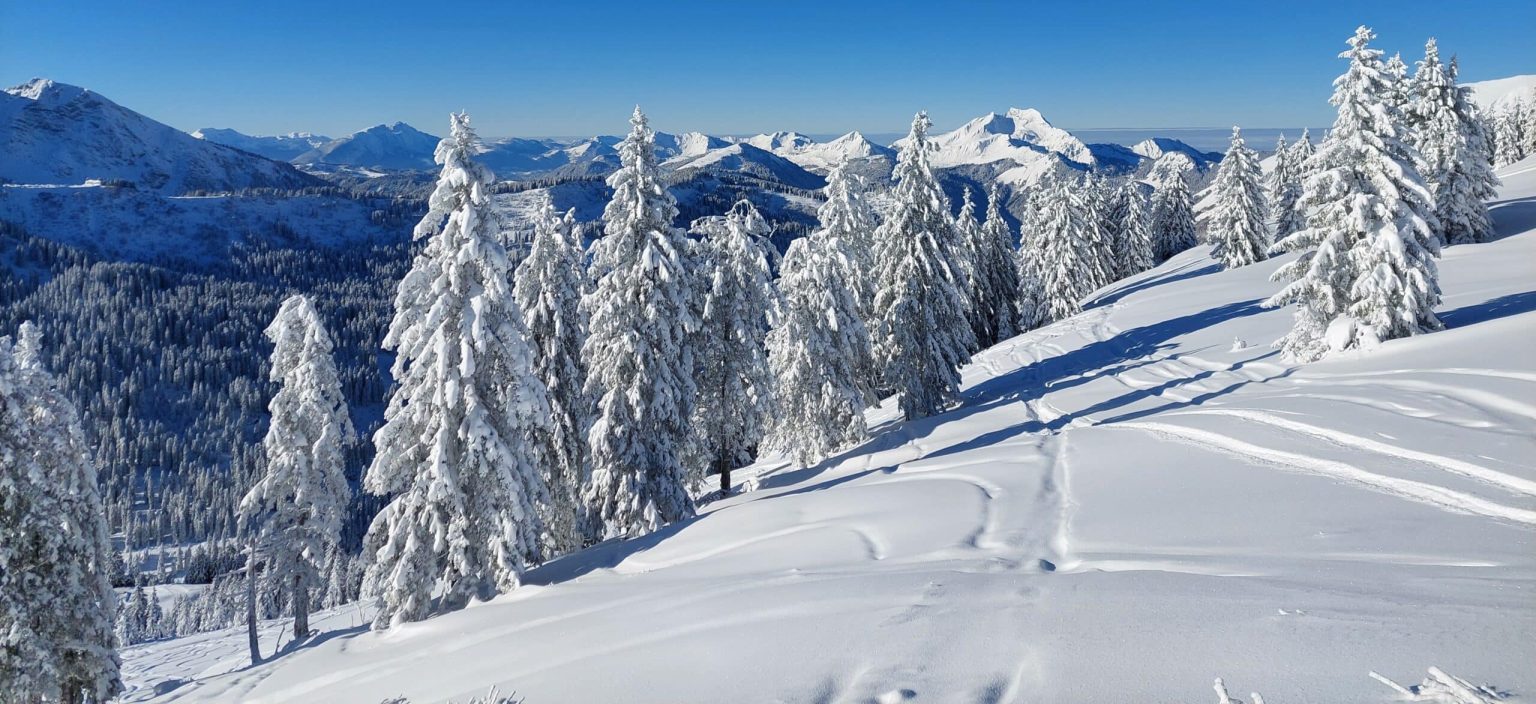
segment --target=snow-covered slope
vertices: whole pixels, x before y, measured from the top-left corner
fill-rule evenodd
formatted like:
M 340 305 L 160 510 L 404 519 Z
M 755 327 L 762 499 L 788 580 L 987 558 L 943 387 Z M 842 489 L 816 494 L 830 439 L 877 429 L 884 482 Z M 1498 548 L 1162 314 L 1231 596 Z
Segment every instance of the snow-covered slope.
M 375 702 L 402 694 L 417 704 L 466 699 L 496 684 L 533 702 L 817 701 L 1064 702 L 1212 701 L 1212 678 L 1276 702 L 1382 702 L 1394 699 L 1367 671 L 1415 682 L 1430 665 L 1519 694 L 1536 691 L 1536 601 L 1536 290 L 1536 161 L 1510 168 L 1494 212 L 1502 240 L 1447 248 L 1442 264 L 1447 330 L 1307 366 L 1286 365 L 1269 344 L 1290 325 L 1290 311 L 1262 309 L 1278 260 L 1221 272 L 1200 248 L 1098 293 L 1085 313 L 984 350 L 964 371 L 962 405 L 934 419 L 899 423 L 889 402 L 869 413 L 877 435 L 862 446 L 810 468 L 768 458 L 740 474 L 753 491 L 705 506 L 701 516 L 645 538 L 601 545 L 531 571 L 521 589 L 493 601 L 382 634 L 367 631 L 367 608 L 351 606 L 319 615 L 320 636 L 257 667 L 247 667 L 240 630 L 130 648 L 124 655 L 129 701 Z M 284 623 L 271 622 L 261 641 L 269 654 Z
M 253 136 L 244 134 L 232 129 L 212 128 L 204 128 L 190 133 L 193 137 L 236 148 L 278 161 L 289 161 L 311 150 L 330 142 L 333 138 L 304 132 L 299 132 L 276 136 Z
M 1052 153 L 1087 166 L 1094 163 L 1093 155 L 1086 145 L 1066 131 L 1051 125 L 1036 109 L 1011 108 L 1004 114 L 992 113 L 972 120 L 956 130 L 932 137 L 938 148 L 933 158 L 934 165 L 941 167 L 965 164 L 982 164 L 1009 158 L 1023 165 Z M 899 148 L 905 138 L 892 145 Z
M 174 195 L 192 190 L 227 191 L 250 187 L 300 188 L 320 182 L 284 164 L 219 144 L 201 140 L 121 106 L 89 90 L 44 79 L 37 79 L 0 93 L 0 181 L 22 184 L 80 185 L 88 180 L 124 180 L 141 189 Z
M 1155 161 L 1168 153 L 1180 153 L 1190 158 L 1196 169 L 1203 172 L 1211 165 L 1220 161 L 1223 155 L 1215 152 L 1202 152 L 1176 139 L 1159 137 L 1147 139 L 1129 148 L 1135 153 L 1146 159 Z
M 1484 81 L 1464 83 L 1464 85 L 1473 88 L 1475 101 L 1484 112 L 1497 107 L 1502 107 L 1508 100 L 1528 98 L 1536 93 L 1536 74 L 1528 74 Z
M 790 160 L 746 143 L 737 143 L 709 150 L 699 155 L 682 155 L 663 162 L 662 167 L 678 174 L 709 170 L 721 170 L 747 173 L 798 188 L 812 189 L 824 186 L 824 181 Z
M 434 169 L 433 154 L 440 139 L 402 122 L 381 124 L 326 143 L 294 158 L 293 164 L 343 166 L 391 170 Z

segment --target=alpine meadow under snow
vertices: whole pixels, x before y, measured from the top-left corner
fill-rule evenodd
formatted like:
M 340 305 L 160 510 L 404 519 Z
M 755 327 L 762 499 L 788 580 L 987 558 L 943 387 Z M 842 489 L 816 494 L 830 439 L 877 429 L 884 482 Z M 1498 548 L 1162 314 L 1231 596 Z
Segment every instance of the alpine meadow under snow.
M 1088 143 L 1028 107 L 987 114 L 944 133 L 921 111 L 901 139 L 659 132 L 638 105 L 624 137 L 482 139 L 464 112 L 451 114 L 442 139 L 398 121 L 333 139 L 304 132 L 266 138 L 215 127 L 184 134 L 85 89 L 37 78 L 0 96 L 0 704 L 43 702 L 880 702 L 1498 702 L 1536 694 L 1536 76 L 1462 84 L 1460 62 L 1431 38 L 1411 63 L 1361 25 L 1341 46 L 1327 130 L 1233 130 L 1220 155 L 1162 136 L 1129 145 Z

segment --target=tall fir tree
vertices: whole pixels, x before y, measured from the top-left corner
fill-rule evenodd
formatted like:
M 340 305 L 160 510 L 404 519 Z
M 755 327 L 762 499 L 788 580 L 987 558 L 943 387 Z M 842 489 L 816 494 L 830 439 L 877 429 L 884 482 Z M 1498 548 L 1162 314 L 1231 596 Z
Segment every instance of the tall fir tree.
M 450 136 L 439 142 L 434 160 L 443 167 L 427 213 L 415 229 L 416 238 L 430 238 L 399 286 L 384 347 L 397 351 L 392 373 L 398 384 L 385 412 L 385 423 L 373 437 L 377 452 L 364 480 L 369 492 L 394 497 L 372 522 L 363 547 L 371 558 L 364 591 L 380 597 L 375 629 L 427 617 L 435 587 L 441 588 L 440 608 L 453 608 L 516 587 L 529 558 L 538 558 L 542 531 L 537 506 L 547 502 L 542 438 L 550 433 L 550 411 L 544 387 L 534 372 L 534 353 L 511 287 L 511 262 L 501 242 L 497 216 L 490 199 L 491 172 L 473 159 L 480 145 L 466 114 L 452 116 Z
M 932 124 L 925 113 L 917 113 L 893 174 L 895 209 L 877 231 L 877 239 L 881 242 L 873 343 L 886 380 L 886 386 L 900 394 L 899 406 L 908 420 L 940 412 L 958 390 L 958 367 L 966 361 L 976 342 L 964 310 L 968 300 L 959 263 L 952 258 L 952 241 L 957 237 L 946 199 L 934 176 L 929 158 L 935 147 L 926 134 Z
M 1048 180 L 1037 185 L 1027 193 L 1024 210 L 1021 218 L 1019 245 L 1015 253 L 1015 269 L 1019 283 L 1018 311 L 1018 330 L 1022 332 L 1032 330 L 1049 322 L 1049 307 L 1043 287 L 1042 267 L 1044 262 L 1041 232 L 1041 214 L 1047 195 Z
M 1293 328 L 1279 343 L 1288 359 L 1311 362 L 1334 350 L 1367 346 L 1375 342 L 1440 328 L 1432 310 L 1440 298 L 1433 257 L 1438 253 L 1432 197 L 1415 170 L 1416 155 L 1402 140 L 1401 116 L 1388 104 L 1391 81 L 1380 61 L 1381 51 L 1368 47 L 1375 34 L 1362 25 L 1348 41 L 1350 48 L 1339 56 L 1349 62 L 1348 70 L 1334 82 L 1335 90 L 1330 102 L 1339 109 L 1333 129 L 1313 159 L 1319 171 L 1306 181 L 1301 204 L 1308 210 L 1307 227 L 1277 244 L 1277 248 L 1304 254 L 1276 271 L 1273 278 L 1290 282 L 1266 303 L 1270 306 L 1297 305 Z
M 846 254 L 846 268 L 843 273 L 848 289 L 857 296 L 861 315 L 867 323 L 872 317 L 874 293 L 877 280 L 874 270 L 878 257 L 878 244 L 874 236 L 879 222 L 867 198 L 867 185 L 862 177 L 852 170 L 848 161 L 839 162 L 829 173 L 823 193 L 825 198 L 817 213 L 820 230 L 827 233 L 827 237 L 837 241 Z
M 819 235 L 837 255 L 828 254 L 827 262 L 839 268 L 837 275 L 854 298 L 866 338 L 874 317 L 874 296 L 877 286 L 878 243 L 875 238 L 878 221 L 867 199 L 867 185 L 860 176 L 852 171 L 847 161 L 840 161 L 827 176 L 827 184 L 823 191 L 826 201 L 818 208 Z M 881 371 L 867 350 L 856 360 L 855 381 L 865 395 L 872 396 L 882 385 Z
M 1272 170 L 1267 174 L 1265 198 L 1270 216 L 1270 234 L 1272 242 L 1281 240 L 1305 226 L 1304 214 L 1298 208 L 1301 191 L 1303 157 L 1299 148 L 1305 141 L 1288 146 L 1283 134 L 1278 139 L 1273 157 L 1274 161 Z
M 978 279 L 981 283 L 979 301 L 985 323 L 982 332 L 984 346 L 990 346 L 1017 335 L 1019 288 L 1018 273 L 1015 264 L 1015 238 L 1003 215 L 1002 193 L 995 181 L 988 190 L 986 217 L 980 229 L 981 237 L 976 248 Z
M 1100 218 L 1090 202 L 1090 186 L 1064 175 L 1052 175 L 1043 180 L 1037 187 L 1041 188 L 1040 210 L 1037 215 L 1040 283 L 1045 322 L 1052 322 L 1071 317 L 1081 311 L 1083 299 L 1110 277 L 1103 269 L 1104 263 L 1097 255 L 1096 241 L 1101 237 Z
M 718 475 L 720 495 L 731 493 L 731 470 L 751 463 L 775 409 L 772 379 L 769 372 L 765 338 L 778 309 L 778 295 L 770 271 L 771 229 L 751 203 L 743 199 L 736 203 L 704 244 L 706 287 L 703 294 L 700 331 L 696 339 L 696 382 L 699 392 L 694 408 L 689 450 L 690 475 L 697 481 L 709 470 Z
M 313 590 L 323 587 L 323 561 L 338 545 L 351 491 L 344 474 L 345 453 L 355 436 L 332 354 L 332 339 L 308 297 L 296 295 L 285 300 L 265 334 L 274 345 L 268 377 L 280 387 L 268 406 L 271 420 L 264 441 L 265 473 L 242 499 L 238 512 L 246 522 L 260 527 L 259 545 L 268 565 L 268 588 L 287 592 L 293 609 L 295 641 L 309 635 L 308 613 Z
M 597 400 L 597 415 L 589 434 L 591 477 L 583 493 L 600 537 L 636 537 L 695 514 L 694 504 L 686 489 L 686 477 L 680 460 L 696 395 L 693 352 L 689 343 L 699 326 L 692 301 L 696 288 L 690 276 L 688 239 L 672 223 L 677 214 L 676 201 L 663 184 L 655 155 L 655 135 L 638 106 L 631 119 L 632 130 L 619 147 L 622 166 L 606 181 L 615 191 L 603 214 L 604 237 L 593 245 L 590 274 L 596 285 L 582 302 L 589 319 L 589 333 L 581 353 L 588 370 L 587 389 Z
M 963 274 L 963 284 L 967 299 L 966 306 L 966 317 L 971 326 L 977 349 L 990 345 L 988 338 L 988 315 L 984 310 L 985 284 L 979 262 L 981 250 L 984 246 L 982 228 L 976 214 L 976 205 L 972 189 L 968 186 L 963 188 L 961 209 L 955 218 L 955 236 L 952 256 L 959 266 Z
M 1381 92 L 1382 102 L 1390 109 L 1399 113 L 1405 113 L 1412 99 L 1412 90 L 1406 63 L 1401 57 L 1400 53 L 1395 52 L 1383 65 L 1382 75 L 1383 81 Z
M 863 410 L 872 399 L 869 390 L 860 384 L 860 371 L 867 366 L 871 345 L 854 296 L 843 274 L 850 258 L 841 242 L 832 235 L 836 231 L 824 228 L 791 244 L 782 261 L 779 283 L 783 309 L 767 339 L 769 363 L 780 411 L 770 416 L 764 444 L 771 450 L 786 454 L 804 466 L 863 440 L 868 435 Z
M 580 548 L 585 538 L 586 521 L 580 494 L 587 477 L 587 432 L 591 424 L 593 401 L 586 389 L 586 372 L 580 354 L 586 334 L 586 321 L 579 306 L 586 289 L 585 259 L 581 229 L 572 210 L 560 215 L 546 197 L 536 216 L 528 254 L 517 267 L 513 293 L 526 325 L 534 354 L 533 368 L 546 390 L 552 418 L 547 443 L 546 482 L 551 500 L 543 512 L 547 554 L 558 555 Z
M 1425 58 L 1417 63 L 1405 118 L 1411 127 L 1410 140 L 1423 159 L 1423 175 L 1433 195 L 1440 228 L 1437 233 L 1442 244 L 1461 244 L 1487 241 L 1493 233 L 1486 202 L 1496 196 L 1497 181 L 1489 159 L 1483 122 L 1470 96 L 1471 88 L 1456 86 L 1454 62 L 1449 69 L 1440 61 L 1436 40 L 1430 39 L 1425 46 Z
M 1085 219 L 1096 227 L 1087 232 L 1087 256 L 1091 264 L 1084 272 L 1089 278 L 1084 285 L 1089 294 L 1117 280 L 1119 268 L 1116 245 L 1119 235 L 1120 224 L 1117 216 L 1119 193 L 1106 177 L 1094 172 L 1089 172 L 1083 176 L 1081 193 L 1086 208 Z
M 1196 245 L 1196 226 L 1190 189 L 1186 174 L 1194 167 L 1187 156 L 1177 152 L 1169 152 L 1160 157 L 1153 167 L 1151 179 L 1155 188 L 1151 201 L 1152 219 L 1152 236 L 1156 261 L 1161 262 Z
M 1239 128 L 1234 127 L 1230 145 L 1220 164 L 1218 173 L 1208 192 L 1207 208 L 1202 214 L 1212 249 L 1212 257 L 1222 263 L 1224 269 L 1234 269 L 1264 260 L 1271 245 L 1265 200 L 1261 184 L 1263 176 L 1256 152 L 1246 147 Z
M 114 629 L 116 599 L 109 582 L 110 554 L 108 532 L 94 464 L 78 415 L 42 362 L 41 332 L 30 322 L 22 324 L 17 341 L 0 336 L 0 683 L 0 702 L 58 701 L 79 704 L 109 700 L 122 690 Z
M 1120 188 L 1121 192 L 1117 201 L 1120 225 L 1118 230 L 1117 251 L 1118 277 L 1123 278 L 1137 274 L 1152 268 L 1154 264 L 1149 210 L 1146 196 L 1135 179 L 1127 179 Z

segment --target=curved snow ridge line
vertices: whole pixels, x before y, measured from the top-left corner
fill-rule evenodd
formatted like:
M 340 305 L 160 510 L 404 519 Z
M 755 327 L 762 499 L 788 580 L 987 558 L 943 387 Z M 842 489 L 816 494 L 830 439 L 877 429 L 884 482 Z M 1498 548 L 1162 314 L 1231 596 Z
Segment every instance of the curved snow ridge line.
M 1228 416 L 1285 429 L 1323 439 L 1348 448 L 1364 450 L 1436 466 L 1456 474 L 1502 487 L 1511 491 L 1536 497 L 1536 481 L 1507 474 L 1465 461 L 1421 451 L 1396 446 L 1363 437 L 1295 421 L 1263 412 L 1233 409 L 1217 410 L 1193 410 L 1168 413 L 1164 417 L 1194 415 Z
M 1423 482 L 1374 474 L 1343 463 L 1255 445 L 1209 431 L 1158 422 L 1135 422 L 1104 426 L 1108 428 L 1121 428 L 1141 430 L 1210 449 L 1236 455 L 1259 463 L 1284 465 L 1310 473 L 1352 481 L 1397 496 L 1437 506 L 1454 512 L 1480 515 L 1536 527 L 1536 512 L 1495 503 L 1466 493 Z
M 1361 379 L 1338 379 L 1328 383 L 1344 386 L 1383 386 L 1417 392 L 1436 394 L 1463 402 L 1476 407 L 1480 407 L 1520 417 L 1527 420 L 1536 421 L 1536 406 L 1495 393 L 1473 388 L 1454 386 L 1419 380 L 1392 380 L 1388 381 Z
M 610 570 L 616 574 L 639 574 L 693 564 L 703 560 L 781 538 L 822 529 L 840 530 L 852 533 L 862 541 L 869 559 L 877 561 L 885 559 L 886 549 L 866 528 L 850 524 L 844 525 L 826 521 L 792 526 L 734 541 L 723 542 L 712 547 L 690 553 L 648 562 L 633 555 Z
M 1424 420 L 1463 428 L 1515 435 L 1523 437 L 1528 434 L 1515 429 L 1501 427 L 1489 421 L 1462 417 L 1441 412 L 1427 410 L 1388 400 L 1382 400 L 1364 396 L 1353 396 L 1340 394 L 1316 393 L 1310 392 L 1273 394 L 1269 398 L 1289 398 L 1328 401 L 1359 406 L 1417 420 Z
M 1400 369 L 1358 372 L 1320 372 L 1308 371 L 1307 378 L 1328 379 L 1359 377 L 1393 376 L 1407 374 L 1444 374 L 1509 379 L 1536 383 L 1536 373 L 1502 369 L 1449 367 L 1433 369 Z

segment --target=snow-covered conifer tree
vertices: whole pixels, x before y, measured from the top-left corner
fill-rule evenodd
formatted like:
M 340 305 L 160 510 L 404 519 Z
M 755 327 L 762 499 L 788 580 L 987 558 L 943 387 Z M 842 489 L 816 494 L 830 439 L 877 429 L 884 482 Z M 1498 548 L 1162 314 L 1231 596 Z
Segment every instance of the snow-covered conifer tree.
M 988 191 L 986 218 L 980 230 L 981 238 L 976 248 L 978 280 L 981 284 L 979 302 L 985 324 L 982 331 L 984 346 L 990 346 L 1017 334 L 1019 287 L 1018 274 L 1015 264 L 1015 238 L 1003 215 L 1002 195 L 995 181 Z
M 822 190 L 826 199 L 817 212 L 820 230 L 827 233 L 827 237 L 838 242 L 845 255 L 846 269 L 843 273 L 847 287 L 857 298 L 862 319 L 867 322 L 871 319 L 876 279 L 874 268 L 876 264 L 878 247 L 875 238 L 877 219 L 866 197 L 866 185 L 861 177 L 850 169 L 847 161 L 840 161 L 828 175 L 826 187 Z
M 1102 269 L 1104 263 L 1097 255 L 1095 241 L 1100 235 L 1099 217 L 1089 202 L 1090 186 L 1061 175 L 1054 175 L 1046 178 L 1037 186 L 1042 189 L 1038 225 L 1040 261 L 1039 273 L 1046 323 L 1061 320 L 1081 312 L 1082 300 L 1109 279 L 1109 273 Z
M 1117 200 L 1120 221 L 1116 260 L 1119 266 L 1118 278 L 1128 277 L 1150 269 L 1154 264 L 1149 212 L 1146 197 L 1137 181 L 1128 178 L 1120 188 L 1121 192 Z
M 1120 226 L 1117 214 L 1119 193 L 1106 178 L 1095 172 L 1090 172 L 1083 177 L 1081 194 L 1086 208 L 1085 215 L 1086 221 L 1094 225 L 1086 240 L 1087 258 L 1092 264 L 1083 273 L 1090 278 L 1083 285 L 1090 293 L 1116 281 L 1120 266 L 1117 260 L 1117 244 Z
M 957 237 L 945 197 L 934 176 L 929 155 L 935 147 L 926 135 L 931 123 L 925 112 L 916 114 L 910 133 L 898 156 L 893 193 L 896 208 L 878 230 L 877 239 L 881 242 L 873 342 L 888 387 L 900 394 L 899 406 L 906 418 L 913 419 L 940 411 L 957 390 L 959 381 L 958 369 L 975 347 L 975 337 L 967 320 L 963 273 L 952 257 L 952 241 Z
M 312 590 L 322 587 L 323 560 L 339 544 L 343 518 L 352 493 L 344 475 L 344 451 L 355 435 L 332 357 L 332 340 L 308 297 L 296 295 L 286 299 L 265 334 L 274 345 L 268 377 L 280 387 L 269 404 L 270 426 L 262 444 L 266 453 L 265 473 L 240 501 L 239 514 L 249 524 L 259 526 L 258 544 L 267 561 L 268 588 L 289 591 L 294 612 L 294 639 L 308 637 L 308 611 Z
M 1536 95 L 1529 99 L 1518 97 L 1506 98 L 1501 107 L 1497 108 L 1493 117 L 1494 146 L 1495 150 L 1494 162 L 1496 166 L 1504 166 L 1520 160 L 1536 151 L 1536 121 Z
M 1194 166 L 1186 155 L 1176 152 L 1169 152 L 1160 157 L 1152 169 L 1151 180 L 1155 188 L 1151 201 L 1152 219 L 1152 236 L 1156 261 L 1161 262 L 1197 244 L 1193 203 L 1186 175 Z
M 963 189 L 961 209 L 955 218 L 955 237 L 952 241 L 952 257 L 958 264 L 963 274 L 963 286 L 967 297 L 966 316 L 975 338 L 977 350 L 990 344 L 987 333 L 988 317 L 984 310 L 985 284 L 980 274 L 979 263 L 983 235 L 981 225 L 977 217 L 973 191 L 968 185 Z
M 707 268 L 701 273 L 707 276 L 695 353 L 698 395 L 694 408 L 688 458 L 691 476 L 696 482 L 709 468 L 719 475 L 721 496 L 731 493 L 731 469 L 750 464 L 774 408 L 773 382 L 769 373 L 765 337 L 777 313 L 778 298 L 769 265 L 771 229 L 751 203 L 742 199 L 726 214 L 722 227 L 713 228 L 705 245 Z
M 841 269 L 835 274 L 855 300 L 866 339 L 873 320 L 874 298 L 877 282 L 878 242 L 874 239 L 878 220 L 866 197 L 866 185 L 861 177 L 850 169 L 846 160 L 837 164 L 827 176 L 827 185 L 823 190 L 826 199 L 818 210 L 819 232 L 827 247 L 836 250 L 839 255 L 828 254 L 827 262 Z M 863 394 L 872 396 L 882 384 L 881 373 L 865 343 L 866 348 L 856 361 L 855 380 Z
M 491 172 L 473 160 L 479 143 L 466 115 L 453 115 L 450 136 L 439 142 L 434 158 L 443 168 L 415 237 L 431 238 L 400 284 L 395 300 L 395 314 L 383 344 L 398 353 L 391 372 L 399 385 L 385 411 L 385 424 L 374 436 L 377 453 L 364 482 L 369 492 L 395 497 L 374 519 L 363 548 L 371 557 L 364 592 L 381 596 L 375 629 L 428 616 L 435 587 L 441 589 L 440 606 L 450 609 L 516 586 L 529 556 L 538 555 L 542 530 L 536 506 L 547 501 L 541 438 L 550 433 L 550 412 L 543 385 L 533 371 L 534 355 L 510 285 L 511 264 L 498 233 L 498 219 L 490 201 Z
M 1221 262 L 1226 269 L 1238 268 L 1266 259 L 1270 243 L 1266 209 L 1261 185 L 1262 173 L 1256 152 L 1246 147 L 1239 128 L 1234 127 L 1230 147 L 1221 161 L 1218 173 L 1208 192 L 1208 207 L 1202 214 L 1212 247 L 1212 257 Z
M 1274 278 L 1291 282 L 1266 303 L 1271 306 L 1297 304 L 1294 328 L 1279 343 L 1290 360 L 1312 361 L 1332 350 L 1352 348 L 1440 327 L 1431 309 L 1440 301 L 1433 256 L 1437 253 L 1432 197 L 1413 167 L 1417 157 L 1401 140 L 1398 116 L 1385 101 L 1390 81 L 1380 61 L 1381 51 L 1368 47 L 1375 34 L 1362 25 L 1349 40 L 1350 49 L 1339 55 L 1350 62 L 1348 71 L 1337 79 L 1331 103 L 1339 109 L 1332 131 L 1313 159 L 1320 171 L 1306 181 L 1301 205 L 1308 211 L 1307 227 L 1277 244 L 1278 249 L 1305 253 L 1276 271 Z
M 1383 81 L 1381 94 L 1383 103 L 1391 109 L 1400 113 L 1406 111 L 1412 99 L 1412 90 L 1411 81 L 1408 76 L 1408 68 L 1400 53 L 1396 52 L 1383 64 Z M 1407 134 L 1402 137 L 1407 139 Z
M 40 331 L 31 322 L 22 324 L 17 342 L 0 336 L 0 684 L 0 701 L 102 702 L 121 692 L 114 624 L 115 597 L 108 580 L 111 562 L 105 514 L 97 485 L 96 469 L 74 406 L 68 401 L 42 363 Z
M 546 552 L 550 557 L 580 548 L 583 542 L 584 512 L 581 508 L 581 488 L 586 479 L 587 431 L 591 424 L 592 400 L 585 389 L 586 373 L 580 356 L 587 324 L 579 306 L 586 286 L 583 238 L 573 210 L 560 215 L 546 197 L 537 214 L 527 256 L 516 268 L 514 295 L 523 316 L 534 353 L 534 372 L 546 387 L 552 418 L 547 443 L 546 482 L 551 500 L 543 515 L 547 535 Z
M 655 155 L 654 134 L 638 107 L 631 118 L 632 131 L 619 146 L 622 167 L 607 179 L 615 194 L 604 211 L 604 237 L 594 244 L 590 278 L 597 283 L 582 303 L 589 316 L 589 334 L 581 353 L 588 370 L 588 392 L 598 398 L 597 415 L 589 434 L 590 479 L 583 498 L 602 537 L 634 537 L 695 514 L 680 459 L 696 394 L 693 353 L 688 343 L 698 327 L 692 300 L 695 289 L 690 277 L 688 239 L 673 225 L 677 204 L 662 182 Z
M 1288 145 L 1282 134 L 1276 144 L 1273 168 L 1267 176 L 1265 197 L 1271 218 L 1270 223 L 1271 241 L 1279 241 L 1305 226 L 1304 214 L 1298 209 L 1302 180 L 1301 149 L 1303 142 L 1299 142 L 1294 146 Z
M 779 284 L 783 310 L 767 339 L 769 363 L 780 411 L 770 416 L 765 446 L 791 456 L 805 466 L 864 439 L 867 433 L 863 410 L 872 399 L 870 390 L 860 383 L 860 372 L 869 366 L 870 342 L 854 296 L 843 275 L 850 257 L 831 229 L 824 228 L 791 244 L 782 261 Z
M 1037 183 L 1027 195 L 1025 206 L 1020 225 L 1020 242 L 1015 254 L 1015 269 L 1019 281 L 1018 316 L 1018 330 L 1022 332 L 1034 329 L 1049 322 L 1049 306 L 1044 292 L 1041 272 L 1044 260 L 1041 244 L 1041 214 L 1047 194 L 1046 186 L 1048 182 Z
M 1405 117 L 1412 127 L 1411 142 L 1423 159 L 1423 175 L 1433 194 L 1440 227 L 1440 244 L 1460 244 L 1486 241 L 1493 232 L 1485 201 L 1495 197 L 1496 180 L 1489 162 L 1483 123 L 1469 94 L 1472 89 L 1456 85 L 1454 65 L 1450 70 L 1440 62 L 1436 40 L 1430 39 L 1426 45 L 1424 59 L 1418 62 L 1412 83 L 1412 95 Z

